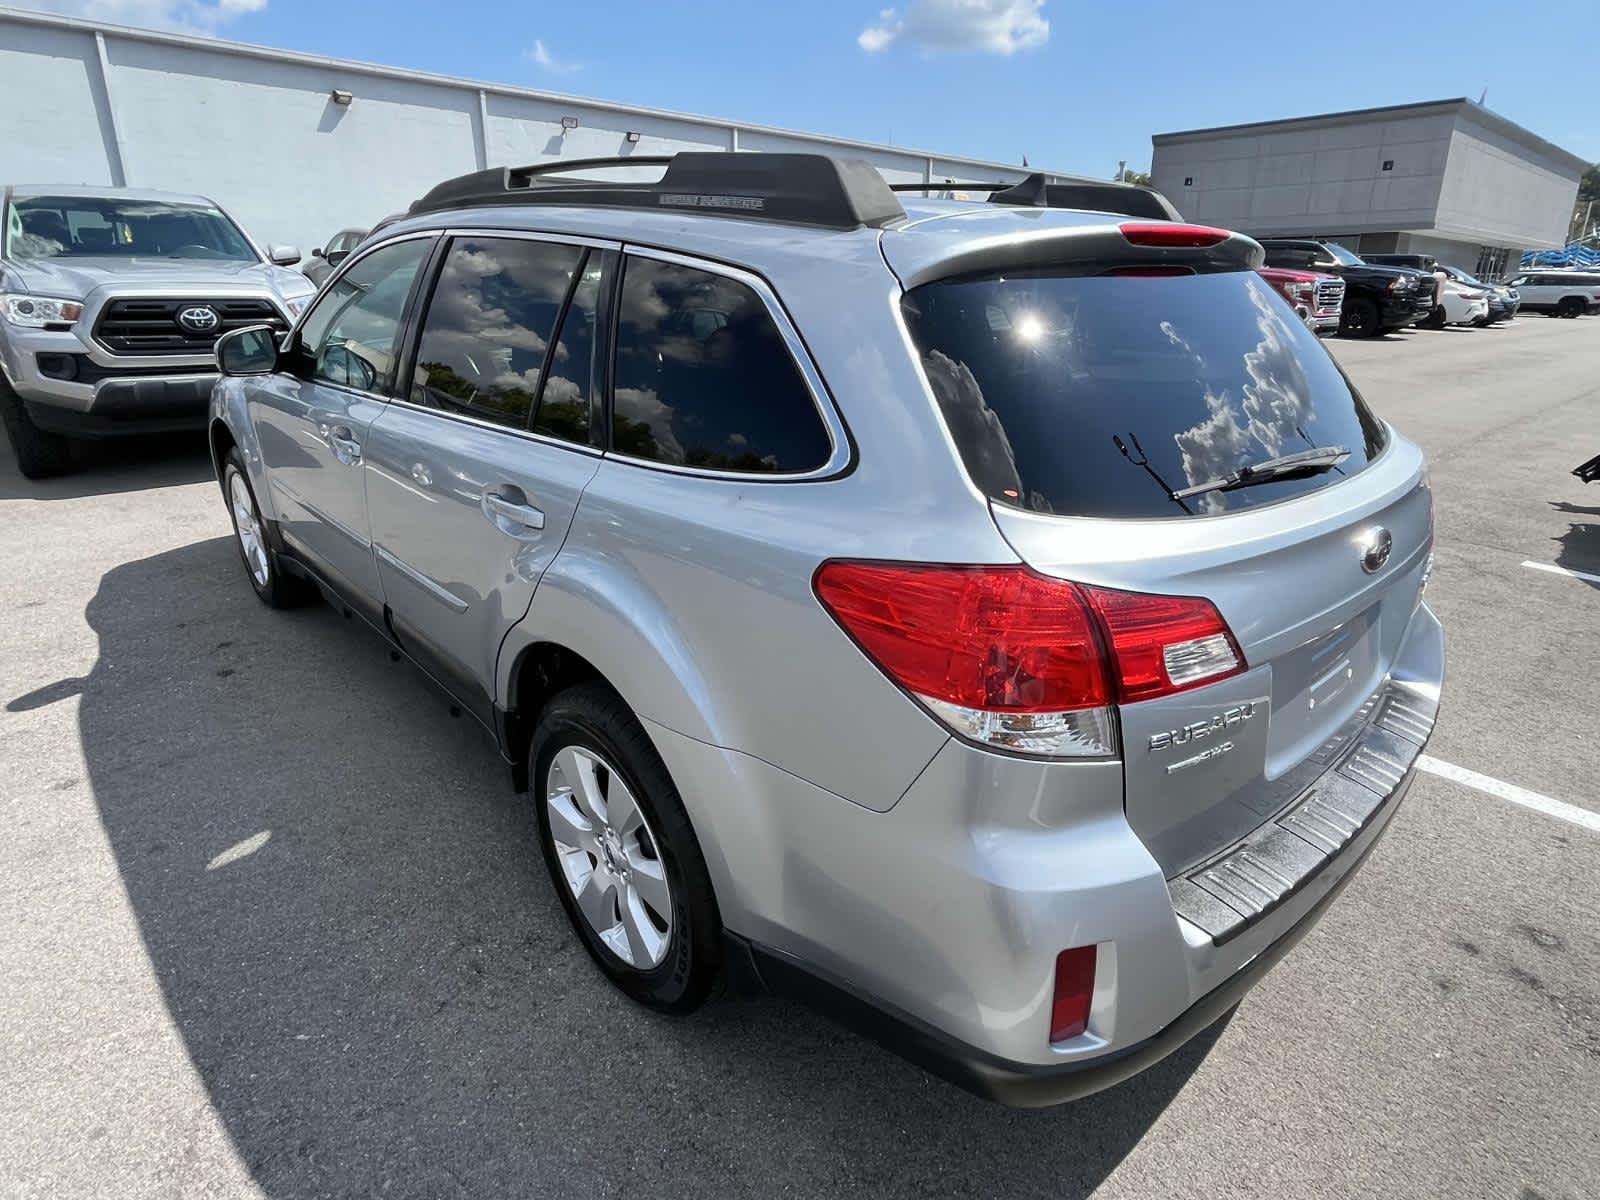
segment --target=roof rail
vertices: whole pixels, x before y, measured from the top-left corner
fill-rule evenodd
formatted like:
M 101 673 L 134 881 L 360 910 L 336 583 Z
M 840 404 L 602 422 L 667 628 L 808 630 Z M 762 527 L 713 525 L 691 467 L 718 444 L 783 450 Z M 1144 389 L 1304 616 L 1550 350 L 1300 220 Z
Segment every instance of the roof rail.
M 1178 221 L 1184 219 L 1163 194 L 1145 186 L 1113 181 L 1081 179 L 1063 183 L 1049 183 L 1046 174 L 1035 172 L 1021 181 L 956 181 L 889 184 L 892 192 L 990 191 L 989 203 L 1107 212 L 1127 216 Z
M 457 177 L 437 185 L 409 208 L 412 215 L 460 207 L 547 204 L 684 211 L 846 229 L 880 225 L 905 216 L 903 209 L 878 172 L 864 160 L 809 154 L 710 152 L 681 152 L 674 155 L 560 160 L 517 168 L 495 168 Z M 585 169 L 666 166 L 659 180 L 650 182 L 555 178 Z

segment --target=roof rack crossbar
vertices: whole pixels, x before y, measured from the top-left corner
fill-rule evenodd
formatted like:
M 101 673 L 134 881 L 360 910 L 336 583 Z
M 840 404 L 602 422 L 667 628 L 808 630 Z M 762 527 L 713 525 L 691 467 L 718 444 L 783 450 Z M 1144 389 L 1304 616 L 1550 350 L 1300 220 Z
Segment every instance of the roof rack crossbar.
M 460 207 L 549 204 L 682 211 L 846 229 L 880 225 L 904 217 L 904 210 L 879 174 L 866 161 L 811 154 L 711 152 L 681 152 L 674 155 L 560 160 L 520 167 L 500 167 L 464 175 L 439 184 L 409 208 L 412 215 Z M 652 182 L 550 178 L 588 169 L 665 165 L 661 178 Z
M 989 191 L 988 203 L 1104 212 L 1160 220 L 1182 220 L 1181 215 L 1163 194 L 1142 185 L 1113 181 L 1079 179 L 1052 184 L 1044 173 L 1034 172 L 1021 181 L 961 181 L 955 180 L 889 184 L 892 192 Z

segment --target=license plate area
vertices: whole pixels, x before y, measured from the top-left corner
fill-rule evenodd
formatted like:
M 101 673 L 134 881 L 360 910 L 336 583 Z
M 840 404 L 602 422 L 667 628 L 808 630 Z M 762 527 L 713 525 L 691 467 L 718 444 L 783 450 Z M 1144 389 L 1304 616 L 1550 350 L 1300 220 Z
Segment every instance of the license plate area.
M 1398 685 L 1388 685 L 1366 710 L 1371 719 L 1353 739 L 1342 737 L 1323 761 L 1337 763 L 1318 777 L 1284 811 L 1216 858 L 1168 882 L 1176 913 L 1209 934 L 1221 946 L 1278 908 L 1316 875 L 1365 829 L 1399 788 L 1425 745 L 1437 715 L 1437 705 Z

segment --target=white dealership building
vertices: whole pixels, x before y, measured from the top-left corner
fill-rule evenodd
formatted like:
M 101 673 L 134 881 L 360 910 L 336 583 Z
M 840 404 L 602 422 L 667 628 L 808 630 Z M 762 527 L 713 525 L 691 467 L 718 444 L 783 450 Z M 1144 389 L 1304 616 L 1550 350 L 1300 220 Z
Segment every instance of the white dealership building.
M 966 179 L 1018 181 L 1030 173 L 1019 166 L 866 143 L 172 33 L 155 32 L 0 7 L 0 183 L 127 185 L 205 195 L 224 205 L 262 243 L 293 243 L 308 251 L 341 228 L 367 226 L 407 206 L 442 179 L 487 167 L 595 157 L 668 154 L 681 150 L 817 152 L 865 158 L 895 183 Z
M 1358 252 L 1427 253 L 1468 272 L 1494 277 L 1516 268 L 1521 250 L 1560 248 L 1565 242 L 1585 161 L 1469 99 L 1455 99 L 1161 134 L 1153 139 L 1152 182 L 1190 219 L 1237 229 L 1253 236 L 1329 237 Z

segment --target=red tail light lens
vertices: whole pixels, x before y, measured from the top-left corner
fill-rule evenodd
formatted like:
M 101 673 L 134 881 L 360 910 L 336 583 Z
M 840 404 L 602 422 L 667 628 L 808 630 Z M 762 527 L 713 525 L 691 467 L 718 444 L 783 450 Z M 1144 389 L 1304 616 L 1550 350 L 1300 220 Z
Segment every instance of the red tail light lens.
M 1230 231 L 1212 227 L 1180 223 L 1124 223 L 1118 227 L 1125 239 L 1133 245 L 1153 247 L 1207 247 L 1219 244 L 1232 236 Z
M 963 737 L 1000 748 L 1054 757 L 1106 757 L 1117 750 L 1111 703 L 1145 699 L 1209 682 L 1243 669 L 1243 658 L 1218 612 L 1204 599 L 1142 595 L 1099 589 L 1041 575 L 1023 566 L 984 567 L 835 561 L 822 565 L 814 581 L 820 601 L 882 671 Z
M 1245 669 L 1244 658 L 1227 625 L 1211 602 L 1203 598 L 1140 594 L 1096 588 L 1083 589 L 1104 625 L 1116 660 L 1120 702 L 1129 703 L 1174 693 L 1241 673 Z
M 1094 988 L 1097 947 L 1090 945 L 1062 951 L 1057 957 L 1051 1018 L 1050 1041 L 1054 1043 L 1082 1035 L 1087 1028 Z

